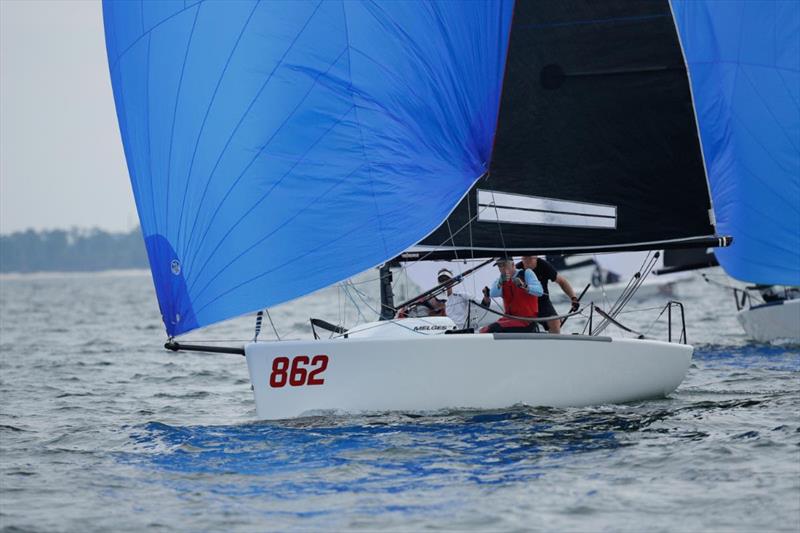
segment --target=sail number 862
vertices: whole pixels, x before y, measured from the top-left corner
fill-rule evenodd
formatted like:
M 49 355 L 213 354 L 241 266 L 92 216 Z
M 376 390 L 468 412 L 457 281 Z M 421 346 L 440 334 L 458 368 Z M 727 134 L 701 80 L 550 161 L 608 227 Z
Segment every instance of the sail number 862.
M 326 370 L 329 359 L 327 355 L 316 355 L 311 358 L 305 355 L 300 355 L 293 358 L 283 357 L 276 357 L 273 361 L 269 382 L 271 387 L 276 388 L 284 387 L 287 383 L 291 386 L 318 385 L 324 384 L 324 378 L 320 375 Z

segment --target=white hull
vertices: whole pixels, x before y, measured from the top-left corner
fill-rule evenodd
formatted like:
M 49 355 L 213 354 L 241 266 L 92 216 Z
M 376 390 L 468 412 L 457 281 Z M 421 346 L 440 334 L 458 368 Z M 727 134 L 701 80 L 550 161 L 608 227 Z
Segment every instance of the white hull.
M 800 342 L 800 299 L 782 301 L 745 309 L 737 313 L 737 318 L 749 337 L 760 342 L 768 342 L 778 340 L 788 340 Z
M 450 408 L 501 408 L 519 404 L 562 407 L 626 402 L 662 397 L 672 392 L 681 383 L 689 367 L 693 350 L 691 346 L 652 341 L 566 335 L 529 334 L 473 335 L 411 335 L 402 338 L 356 337 L 316 341 L 292 341 L 251 343 L 245 347 L 248 366 L 253 384 L 258 418 L 277 419 L 299 416 L 318 410 L 339 410 L 350 412 L 395 410 L 422 411 Z M 308 356 L 299 360 L 298 383 L 291 385 L 285 367 L 300 356 Z M 302 371 L 324 368 L 313 377 L 318 384 L 309 384 Z

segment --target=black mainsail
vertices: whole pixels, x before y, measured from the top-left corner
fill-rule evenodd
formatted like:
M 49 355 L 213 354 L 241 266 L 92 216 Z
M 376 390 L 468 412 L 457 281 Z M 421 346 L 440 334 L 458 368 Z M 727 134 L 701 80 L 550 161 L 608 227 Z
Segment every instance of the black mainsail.
M 726 243 L 715 238 L 710 199 L 685 62 L 668 1 L 607 1 L 572 0 L 553 2 L 517 1 L 515 6 L 501 104 L 490 171 L 480 179 L 438 229 L 399 259 L 443 259 L 527 253 L 571 253 L 718 245 Z

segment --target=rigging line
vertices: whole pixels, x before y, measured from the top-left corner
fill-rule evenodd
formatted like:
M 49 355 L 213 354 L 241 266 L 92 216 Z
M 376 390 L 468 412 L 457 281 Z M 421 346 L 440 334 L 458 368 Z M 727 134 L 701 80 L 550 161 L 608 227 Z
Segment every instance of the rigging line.
M 468 216 L 469 224 L 469 229 L 468 233 L 469 235 L 470 251 L 470 255 L 471 259 L 475 260 L 475 257 L 472 227 L 471 202 L 468 196 L 467 201 Z
M 592 254 L 592 257 L 595 263 L 597 269 L 599 270 L 598 275 L 598 279 L 600 284 L 600 288 L 601 292 L 600 295 L 603 300 L 603 304 L 607 307 L 609 306 L 608 298 L 607 298 L 604 280 L 603 269 L 597 261 L 597 254 Z
M 647 275 L 654 265 L 657 256 L 650 257 L 652 252 L 648 252 L 645 257 L 636 273 L 630 278 L 626 286 L 618 297 L 608 314 L 613 317 L 621 310 L 637 290 Z M 649 270 L 648 267 L 648 260 L 649 262 Z
M 415 260 L 406 262 L 409 265 L 401 267 L 403 269 L 409 268 L 414 265 L 425 260 L 429 256 L 437 251 L 436 248 L 443 246 L 447 241 L 449 239 L 445 239 L 442 243 Z M 473 221 L 479 217 L 482 212 L 490 207 L 487 205 L 482 208 L 475 216 L 460 227 L 453 235 L 458 235 L 462 231 Z
M 494 190 L 491 191 L 492 199 L 492 204 L 494 207 L 495 212 L 495 216 L 498 226 L 498 228 L 501 240 L 501 244 L 504 254 L 507 255 L 507 250 L 502 229 L 498 210 L 497 209 L 496 202 L 494 194 Z
M 226 141 L 214 165 L 204 188 L 198 207 L 198 216 L 196 216 L 187 241 L 187 249 L 192 241 L 196 225 L 199 218 L 199 211 L 204 201 L 211 181 L 221 161 L 234 137 L 262 93 L 284 61 L 314 17 L 322 4 L 322 0 L 320 0 L 298 33 L 289 45 L 251 101 L 250 102 Z
M 653 306 L 651 307 L 639 308 L 627 310 L 620 311 L 618 314 L 622 314 L 637 313 L 642 312 L 662 309 L 663 306 Z
M 543 317 L 524 317 L 512 315 L 507 313 L 495 310 L 489 306 L 485 306 L 480 303 L 470 299 L 470 303 L 474 306 L 499 316 L 522 321 L 540 323 L 546 322 L 552 320 L 567 318 L 582 314 L 581 311 L 577 311 L 561 315 L 555 315 Z
M 341 291 L 342 291 L 341 287 L 337 285 L 336 289 L 337 295 L 337 318 L 338 326 L 343 327 L 343 314 L 341 306 Z
M 355 287 L 351 287 L 356 294 L 362 302 L 365 305 L 372 311 L 377 314 L 380 315 L 380 314 L 373 306 L 368 303 L 367 298 L 365 294 Z
M 407 270 L 420 262 L 425 260 L 429 255 L 436 252 L 436 248 L 444 245 L 451 238 L 447 237 L 441 244 L 434 247 L 434 249 L 429 251 L 416 260 L 403 262 L 403 266 L 399 267 L 399 271 L 407 276 Z M 484 206 L 476 215 L 469 220 L 453 233 L 453 236 L 457 236 L 462 231 L 469 226 L 469 224 L 475 220 L 484 210 L 489 208 L 489 206 Z M 358 285 L 372 283 L 381 279 L 380 276 L 354 282 L 347 279 L 352 285 Z
M 457 249 L 453 236 L 452 230 L 451 229 L 449 217 L 445 219 L 448 231 L 449 237 L 450 242 L 451 242 L 454 249 L 454 254 L 457 261 L 459 260 Z
M 610 304 L 605 292 L 605 287 L 604 289 L 602 271 L 599 278 L 603 287 L 603 292 L 604 304 L 606 308 L 609 308 L 609 312 L 605 316 L 601 314 L 601 319 L 596 327 L 593 331 L 593 334 L 600 334 L 609 325 L 609 321 L 606 316 L 612 316 L 619 303 L 631 286 L 633 282 L 637 279 L 637 274 L 640 275 L 641 265 L 640 266 L 640 270 L 635 273 L 629 280 L 626 286 L 612 305 Z M 609 271 L 601 267 L 601 270 Z
M 630 300 L 637 291 L 647 276 L 654 265 L 655 261 L 655 256 L 650 262 L 649 267 L 642 264 L 639 271 L 632 278 L 608 313 L 611 318 L 615 318 L 618 314 Z M 649 252 L 648 255 L 645 260 L 649 257 Z
M 585 316 L 586 320 L 584 323 L 584 325 L 581 331 L 581 335 L 587 334 L 586 333 L 586 331 L 589 325 L 589 318 Z M 594 306 L 594 302 L 592 301 L 589 306 L 591 310 Z
M 367 320 L 364 316 L 359 307 L 350 293 L 349 289 L 345 284 L 343 287 L 345 294 L 350 300 L 352 302 L 360 320 L 363 322 L 367 322 Z
M 614 322 L 614 320 L 619 313 L 630 300 L 647 277 L 657 261 L 658 255 L 648 251 L 643 262 L 640 266 L 640 270 L 637 272 L 638 276 L 634 275 L 609 312 L 602 314 L 603 318 L 597 328 L 597 334 L 605 330 L 609 324 Z
M 672 304 L 672 302 L 668 302 L 667 305 L 662 307 L 661 311 L 654 321 L 651 322 L 644 334 L 647 335 L 654 326 Z
M 648 252 L 635 275 L 630 279 L 627 285 L 611 309 L 609 314 L 613 317 L 619 312 L 635 293 L 641 285 L 654 265 L 657 256 L 650 257 L 652 252 Z M 649 261 L 648 265 L 645 264 Z
M 474 261 L 475 259 L 474 254 L 473 241 L 472 226 L 471 221 L 468 225 L 468 230 L 470 253 L 470 258 Z M 468 194 L 466 200 L 468 215 L 468 220 L 471 220 L 471 202 Z M 474 294 L 477 290 L 476 278 L 473 278 L 472 282 L 472 293 Z M 468 305 L 468 316 L 471 309 Z M 448 218 L 448 230 L 449 228 L 449 216 Z M 453 240 L 453 245 L 455 248 L 455 243 Z
M 165 189 L 166 193 L 165 198 L 165 215 L 164 226 L 165 233 L 169 233 L 169 212 L 170 182 L 172 166 L 172 156 L 174 145 L 174 134 L 177 115 L 184 79 L 185 69 L 192 43 L 197 21 L 202 7 L 201 3 L 196 10 L 191 30 L 187 43 L 179 78 L 175 98 L 172 121 L 170 132 L 169 148 L 167 156 L 167 167 Z
M 282 340 L 281 339 L 281 338 L 270 315 L 269 309 L 265 309 L 265 312 L 267 316 L 275 334 L 278 341 Z
M 224 66 L 217 81 L 213 92 L 208 104 L 196 138 L 187 174 L 186 184 L 181 205 L 176 242 L 176 246 L 185 256 L 185 251 L 181 245 L 181 235 L 183 228 L 183 222 L 184 210 L 191 176 L 198 150 L 200 140 L 203 134 L 211 109 L 215 103 L 218 92 L 233 57 L 251 20 L 256 10 L 261 4 L 261 0 L 257 0 L 245 21 L 228 56 Z
M 612 318 L 616 318 L 622 310 L 631 300 L 638 291 L 644 282 L 644 281 L 650 273 L 655 265 L 655 260 L 654 258 L 647 271 L 639 277 L 638 281 L 634 285 L 628 293 L 625 298 L 617 307 L 614 311 Z
M 205 230 L 199 240 L 197 248 L 192 257 L 192 264 L 196 260 L 200 246 L 205 240 L 217 216 L 231 194 L 251 167 L 258 159 L 303 104 L 316 86 L 320 77 L 328 73 L 344 55 L 344 49 L 324 73 L 319 73 L 301 100 L 272 134 L 265 144 L 260 147 L 258 151 L 229 187 L 222 199 L 220 200 L 206 226 Z M 208 256 L 200 271 L 202 271 L 224 241 L 243 219 L 247 216 L 271 194 L 306 158 L 317 145 L 335 128 L 343 122 L 355 106 L 351 106 L 344 114 L 337 118 L 335 122 L 317 138 L 283 175 L 270 186 L 269 190 L 264 194 L 242 215 L 237 220 L 230 228 Z M 200 273 L 195 273 L 196 278 Z

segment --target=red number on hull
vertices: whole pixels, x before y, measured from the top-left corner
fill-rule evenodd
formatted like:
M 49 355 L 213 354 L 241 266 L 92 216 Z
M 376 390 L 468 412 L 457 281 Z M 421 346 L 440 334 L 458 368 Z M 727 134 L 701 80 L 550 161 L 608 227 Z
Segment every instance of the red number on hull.
M 284 386 L 287 381 L 287 372 L 289 368 L 289 359 L 286 357 L 278 357 L 273 360 L 272 368 L 272 372 L 270 376 L 270 386 L 274 388 L 279 388 Z
M 305 384 L 307 376 L 307 370 L 303 367 L 309 363 L 309 358 L 303 354 L 294 358 L 292 362 L 290 378 L 289 382 L 291 386 L 301 386 Z
M 320 385 L 324 384 L 324 378 L 320 376 L 326 369 L 329 361 L 328 355 L 320 354 L 315 356 L 309 361 L 309 356 L 303 355 L 296 356 L 292 359 L 285 357 L 276 357 L 273 361 L 269 382 L 272 388 L 279 388 L 284 387 L 287 383 L 294 387 L 306 385 Z M 306 367 L 309 363 L 312 368 L 310 373 Z
M 324 384 L 324 378 L 316 377 L 323 372 L 324 372 L 327 367 L 329 359 L 327 355 L 320 354 L 313 357 L 311 364 L 315 366 L 320 364 L 320 366 L 311 372 L 308 377 L 307 385 L 320 385 Z

